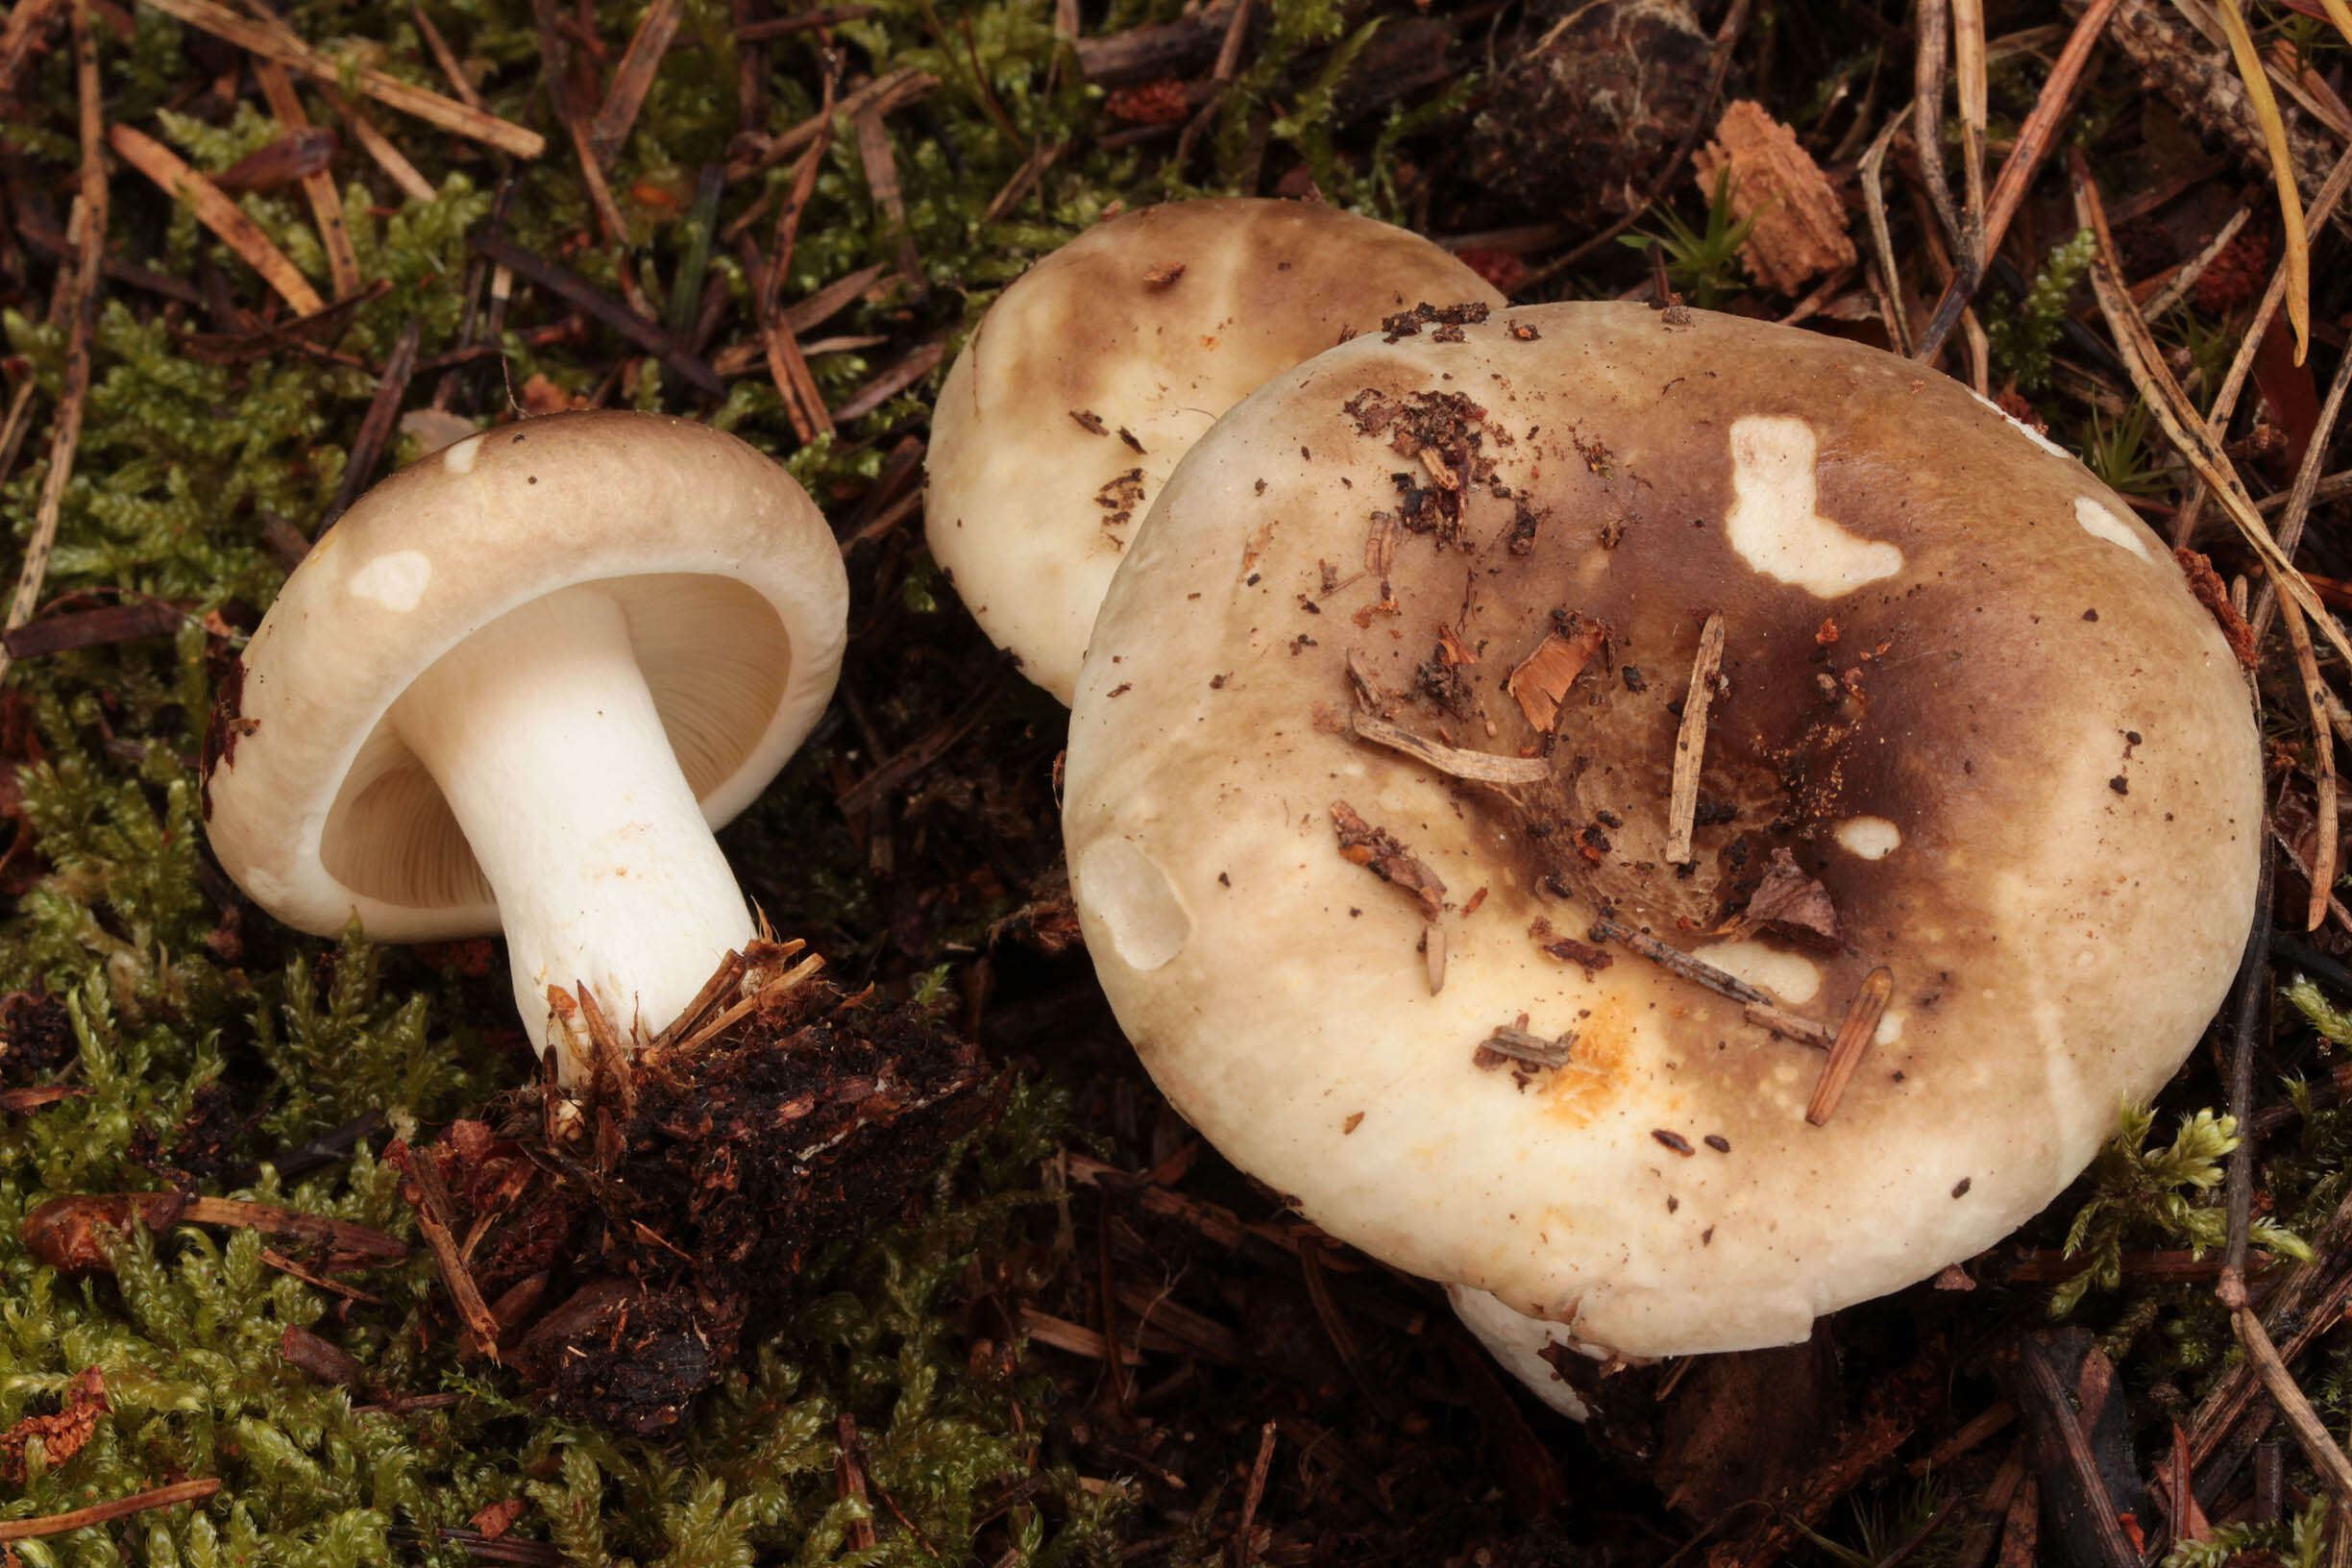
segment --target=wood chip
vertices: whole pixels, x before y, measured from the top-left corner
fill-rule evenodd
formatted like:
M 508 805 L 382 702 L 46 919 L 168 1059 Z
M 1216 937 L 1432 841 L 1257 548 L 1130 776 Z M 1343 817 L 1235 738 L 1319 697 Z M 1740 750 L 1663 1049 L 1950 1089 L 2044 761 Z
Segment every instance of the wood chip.
M 1500 1062 L 1488 1061 L 1487 1055 L 1545 1069 L 1556 1069 L 1576 1065 L 1571 1061 L 1577 1036 L 1572 1031 L 1554 1041 L 1532 1033 L 1519 1025 L 1497 1027 L 1478 1047 L 1481 1066 L 1498 1066 Z
M 1807 1108 L 1804 1118 L 1813 1126 L 1825 1125 L 1833 1115 L 1876 1031 L 1892 994 L 1893 979 L 1890 968 L 1882 966 L 1870 972 L 1850 1004 Z
M 1425 925 L 1422 946 L 1429 991 L 1432 995 L 1441 993 L 1445 980 L 1447 963 L 1446 939 L 1443 928 L 1435 923 Z
M 1506 685 L 1531 725 L 1540 733 L 1551 734 L 1565 698 L 1583 669 L 1600 650 L 1606 638 L 1606 630 L 1598 621 L 1581 621 L 1572 635 L 1550 632 L 1539 646 L 1510 673 Z
M 1444 746 L 1425 739 L 1395 724 L 1360 710 L 1350 720 L 1357 737 L 1403 753 L 1451 776 L 1503 787 L 1538 783 L 1551 776 L 1551 762 L 1542 758 L 1504 757 Z
M 1728 205 L 1736 220 L 1754 223 L 1740 252 L 1747 272 L 1766 286 L 1793 295 L 1810 279 L 1856 263 L 1858 254 L 1849 235 L 1844 203 L 1792 131 L 1751 99 L 1729 104 L 1716 126 L 1714 139 L 1694 156 L 1693 166 L 1703 199 L 1713 200 L 1720 180 L 1728 179 Z
M 1725 622 L 1721 611 L 1710 615 L 1703 627 L 1678 736 L 1671 779 L 1666 860 L 1682 866 L 1691 862 L 1698 791 L 1703 769 L 1707 721 L 1725 643 Z
M 1367 870 L 1416 898 L 1428 918 L 1433 919 L 1443 911 L 1445 884 L 1389 833 L 1369 823 L 1343 801 L 1335 801 L 1330 808 L 1341 857 Z

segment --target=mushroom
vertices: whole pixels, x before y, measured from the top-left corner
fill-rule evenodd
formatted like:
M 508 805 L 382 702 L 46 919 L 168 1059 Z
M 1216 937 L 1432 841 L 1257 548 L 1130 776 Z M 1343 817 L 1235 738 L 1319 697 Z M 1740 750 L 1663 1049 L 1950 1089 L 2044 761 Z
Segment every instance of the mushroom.
M 1815 334 L 1691 311 L 1596 303 L 1514 309 L 1446 340 L 1358 338 L 1273 380 L 1233 410 L 1173 474 L 1104 602 L 1071 712 L 1064 829 L 1083 934 L 1116 1016 L 1161 1087 L 1215 1146 L 1337 1237 L 1452 1287 L 1467 1317 L 1565 1409 L 1551 1344 L 1629 1359 L 1800 1341 L 1819 1314 L 1916 1282 L 1997 1240 L 2050 1201 L 2095 1153 L 2123 1099 L 2150 1095 L 2189 1051 L 2227 990 L 2251 916 L 2262 810 L 2257 738 L 2239 667 L 2165 549 L 2111 489 L 1950 380 L 1896 356 Z
M 614 411 L 543 417 L 463 439 L 371 490 L 313 549 L 288 580 L 218 696 L 206 755 L 205 820 L 223 869 L 270 914 L 305 931 L 331 935 L 355 919 L 377 940 L 426 942 L 505 930 L 516 1006 L 536 1039 L 566 1038 L 565 1076 L 584 1074 L 581 1051 L 556 1024 L 549 990 L 581 987 L 623 1032 L 649 1039 L 678 1014 L 754 931 L 748 909 L 711 833 L 749 803 L 804 737 L 831 697 L 843 649 L 847 588 L 836 543 L 815 505 L 781 467 L 734 437 L 684 420 Z
M 1422 236 L 1333 208 L 1271 199 L 1213 199 L 1156 206 L 1103 223 L 1043 258 L 1002 292 L 948 372 L 934 411 L 925 520 L 929 547 L 992 641 L 1017 654 L 1028 678 L 1068 702 L 1096 609 L 1134 530 L 1178 460 L 1223 411 L 1270 377 L 1416 306 L 1467 306 L 1470 316 L 1503 305 L 1503 297 L 1468 267 Z

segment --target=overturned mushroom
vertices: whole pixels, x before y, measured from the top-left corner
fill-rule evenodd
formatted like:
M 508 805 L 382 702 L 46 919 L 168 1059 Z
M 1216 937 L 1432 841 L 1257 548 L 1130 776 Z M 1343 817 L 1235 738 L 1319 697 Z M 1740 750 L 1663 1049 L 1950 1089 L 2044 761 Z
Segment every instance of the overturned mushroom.
M 1028 677 L 1067 702 L 1096 609 L 1130 537 L 1177 461 L 1225 409 L 1266 380 L 1351 335 L 1384 329 L 1449 333 L 1505 302 L 1479 275 L 1421 236 L 1335 208 L 1279 200 L 1217 199 L 1158 206 L 1102 224 L 1046 257 L 1004 291 L 950 370 L 935 407 L 926 516 L 930 548 L 991 639 L 1017 655 Z
M 1938 374 L 1853 344 L 1721 316 L 1577 304 L 1510 310 L 1449 342 L 1360 338 L 1275 380 L 1230 413 L 1172 476 L 1104 602 L 1072 712 L 1065 828 L 1085 939 L 1120 1021 L 1170 1099 L 1226 1154 L 1336 1236 L 1453 1287 L 1469 1319 L 1558 1405 L 1575 1405 L 1547 1343 L 1632 1358 L 1799 1341 L 1819 1313 L 1913 1283 L 1997 1239 L 2048 1202 L 2095 1153 L 2123 1098 L 2150 1094 L 2188 1052 L 2226 989 L 2250 917 L 2261 813 L 2256 735 L 2235 660 L 2155 538 L 2089 473 Z M 1385 885 L 1334 841 L 1335 799 L 1420 868 L 1409 888 Z M 1334 590 L 1326 562 L 1373 566 Z
M 580 1043 L 555 1025 L 548 992 L 584 988 L 625 1037 L 657 1034 L 753 934 L 752 919 L 711 833 L 748 803 L 797 746 L 831 697 L 843 647 L 847 589 L 837 548 L 818 510 L 782 468 L 735 438 L 680 419 L 603 411 L 535 419 L 459 441 L 376 487 L 321 541 L 288 580 L 218 699 L 206 760 L 206 821 L 222 867 L 262 906 L 293 926 L 331 935 L 355 917 L 380 941 L 438 940 L 505 929 L 516 1004 L 536 1040 L 563 1039 L 566 1077 L 584 1072 Z

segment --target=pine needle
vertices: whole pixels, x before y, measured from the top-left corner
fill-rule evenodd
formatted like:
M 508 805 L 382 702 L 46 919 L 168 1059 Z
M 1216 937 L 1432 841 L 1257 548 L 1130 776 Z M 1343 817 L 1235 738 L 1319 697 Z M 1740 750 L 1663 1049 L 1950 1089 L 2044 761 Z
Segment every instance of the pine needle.
M 2232 55 L 2264 135 L 2280 204 L 2288 282 L 2286 307 L 2295 340 L 2294 363 L 2303 365 L 2308 354 L 2310 331 L 2309 248 L 2300 195 L 2294 181 L 2294 166 L 2282 115 L 2237 0 L 2216 0 L 2215 9 L 2227 36 Z M 2343 12 L 2346 0 L 2334 0 L 2334 10 Z

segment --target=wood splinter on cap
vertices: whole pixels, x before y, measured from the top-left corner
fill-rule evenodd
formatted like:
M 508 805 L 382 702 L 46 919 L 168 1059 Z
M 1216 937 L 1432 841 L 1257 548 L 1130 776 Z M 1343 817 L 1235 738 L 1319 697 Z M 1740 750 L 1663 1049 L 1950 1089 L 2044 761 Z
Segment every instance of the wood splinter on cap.
M 1425 926 L 1422 946 L 1430 993 L 1434 996 L 1442 992 L 1446 971 L 1446 940 L 1443 928 L 1433 922 Z
M 1804 1119 L 1813 1126 L 1825 1125 L 1833 1115 L 1876 1031 L 1892 994 L 1893 979 L 1890 968 L 1882 966 L 1870 972 L 1850 1004 L 1807 1108 Z
M 1799 1042 L 1826 1050 L 1833 1043 L 1830 1031 L 1817 1022 L 1782 1009 L 1765 992 L 1724 969 L 1613 920 L 1597 918 L 1588 934 L 1597 941 L 1617 943 L 1683 979 L 1742 1005 L 1744 1017 L 1750 1022 Z
M 1677 743 L 1672 774 L 1666 857 L 1674 865 L 1690 864 L 1699 787 L 1715 677 L 1721 662 L 1725 638 L 1725 622 L 1721 611 L 1708 616 L 1702 632 Z
M 1451 776 L 1500 786 L 1539 783 L 1551 775 L 1551 762 L 1542 758 L 1505 757 L 1440 745 L 1360 710 L 1352 716 L 1352 728 L 1360 738 L 1403 753 Z

